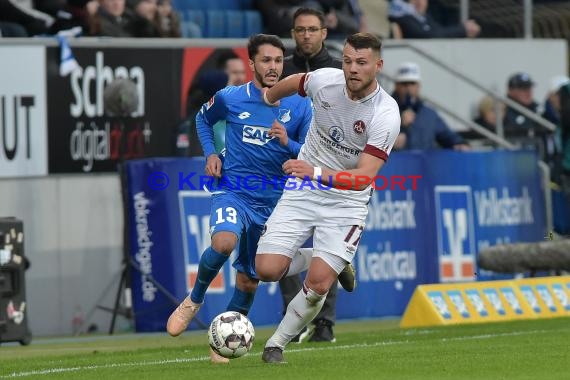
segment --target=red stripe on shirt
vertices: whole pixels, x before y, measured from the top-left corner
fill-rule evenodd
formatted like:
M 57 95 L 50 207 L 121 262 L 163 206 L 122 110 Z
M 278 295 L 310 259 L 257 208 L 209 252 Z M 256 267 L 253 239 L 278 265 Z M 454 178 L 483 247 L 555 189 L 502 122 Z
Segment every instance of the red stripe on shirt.
M 374 146 L 367 144 L 362 152 L 372 155 L 381 159 L 385 161 L 387 161 L 388 157 L 388 154 L 380 149 Z
M 301 78 L 300 83 L 299 81 L 298 94 L 301 96 L 306 97 L 307 95 L 305 91 L 304 86 L 306 80 L 307 74 L 304 74 Z

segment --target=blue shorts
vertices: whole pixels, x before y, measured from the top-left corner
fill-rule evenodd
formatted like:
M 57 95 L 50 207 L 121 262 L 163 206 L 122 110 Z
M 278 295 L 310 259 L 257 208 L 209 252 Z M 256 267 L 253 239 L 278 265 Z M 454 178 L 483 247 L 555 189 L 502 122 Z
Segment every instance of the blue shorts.
M 234 232 L 237 237 L 238 256 L 233 263 L 233 267 L 239 272 L 244 273 L 250 277 L 257 279 L 255 268 L 255 256 L 257 249 L 257 245 L 265 224 L 270 215 L 273 210 L 271 207 L 252 207 L 246 203 L 246 201 L 233 193 L 213 194 L 210 218 L 210 231 L 212 236 L 221 231 Z

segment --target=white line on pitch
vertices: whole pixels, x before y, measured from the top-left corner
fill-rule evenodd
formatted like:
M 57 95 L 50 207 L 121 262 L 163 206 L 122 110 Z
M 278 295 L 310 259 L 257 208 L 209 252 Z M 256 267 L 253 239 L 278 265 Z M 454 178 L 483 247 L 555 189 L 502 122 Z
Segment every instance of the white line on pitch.
M 202 356 L 204 357 L 167 359 L 156 361 L 114 363 L 108 364 L 71 367 L 57 368 L 52 368 L 22 372 L 16 372 L 6 375 L 0 376 L 0 379 L 44 375 L 91 370 L 105 369 L 137 366 L 135 367 L 197 362 L 206 361 L 210 360 L 209 356 Z M 372 343 L 367 343 L 347 345 L 330 345 L 326 347 L 312 347 L 288 349 L 285 351 L 287 354 L 311 351 L 318 351 L 361 348 L 368 348 L 412 343 L 408 340 L 401 341 L 388 341 Z M 499 337 L 537 334 L 556 331 L 564 331 L 562 330 L 533 330 L 531 331 L 524 331 L 494 334 L 487 334 L 449 338 L 442 338 L 438 340 L 442 342 L 496 338 Z M 248 355 L 248 357 L 259 356 L 259 353 Z

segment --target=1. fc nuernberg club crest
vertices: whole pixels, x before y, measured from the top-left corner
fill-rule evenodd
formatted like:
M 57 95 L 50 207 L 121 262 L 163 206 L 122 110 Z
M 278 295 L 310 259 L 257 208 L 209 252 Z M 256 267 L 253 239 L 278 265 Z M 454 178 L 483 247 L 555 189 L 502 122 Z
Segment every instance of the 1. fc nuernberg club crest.
M 357 134 L 361 134 L 364 132 L 366 127 L 365 124 L 362 120 L 358 120 L 354 123 L 353 128 L 353 129 Z

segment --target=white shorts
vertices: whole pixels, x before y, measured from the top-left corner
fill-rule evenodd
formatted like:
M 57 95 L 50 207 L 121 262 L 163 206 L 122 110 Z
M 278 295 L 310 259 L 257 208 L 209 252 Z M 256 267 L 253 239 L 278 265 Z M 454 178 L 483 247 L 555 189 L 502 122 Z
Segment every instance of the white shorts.
M 303 192 L 290 192 L 286 191 L 278 203 L 275 209 L 267 221 L 266 226 L 258 244 L 257 254 L 280 254 L 292 258 L 309 237 L 313 234 L 313 242 L 314 256 L 320 256 L 324 253 L 340 257 L 347 262 L 352 262 L 364 227 L 364 222 L 367 212 L 367 205 L 349 207 L 345 204 L 331 204 L 329 199 L 322 200 L 306 195 L 302 196 L 298 195 Z

